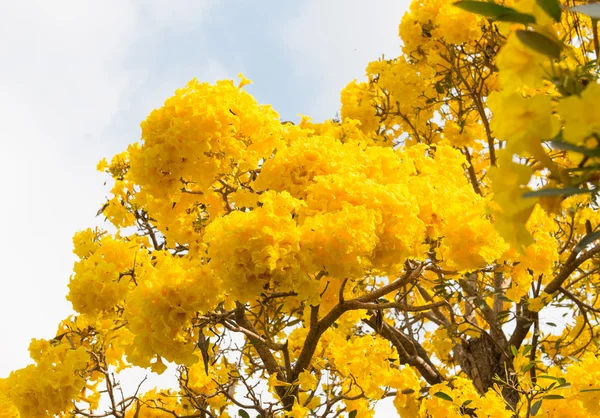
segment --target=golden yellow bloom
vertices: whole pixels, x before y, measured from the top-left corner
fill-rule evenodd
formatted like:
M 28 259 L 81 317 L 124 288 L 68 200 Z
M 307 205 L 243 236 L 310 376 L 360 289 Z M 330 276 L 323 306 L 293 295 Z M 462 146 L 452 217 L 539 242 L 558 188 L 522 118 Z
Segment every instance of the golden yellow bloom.
M 490 177 L 492 180 L 492 186 L 494 194 L 494 200 L 497 204 L 493 206 L 493 211 L 495 215 L 495 226 L 505 240 L 506 240 L 522 251 L 527 246 L 531 244 L 533 240 L 526 228 L 525 224 L 537 203 L 537 199 L 533 198 L 522 199 L 523 194 L 528 190 L 527 185 L 533 173 L 529 167 L 504 159 L 502 163 L 503 167 L 502 171 L 494 166 L 490 170 Z
M 12 372 L 3 383 L 5 391 L 3 403 L 7 398 L 17 407 L 21 418 L 33 418 L 56 415 L 69 411 L 72 405 L 71 401 L 76 398 L 85 386 L 84 372 L 87 368 L 90 358 L 83 346 L 73 350 L 66 341 L 62 342 L 39 340 L 33 339 L 29 348 L 32 359 L 37 363 Z
M 600 85 L 596 83 L 592 83 L 585 88 L 580 96 L 573 95 L 563 99 L 559 102 L 558 111 L 565 124 L 564 134 L 564 139 L 575 144 L 584 145 L 585 139 L 594 133 L 600 132 L 600 113 L 597 107 L 597 102 L 600 95 Z
M 500 93 L 494 93 L 488 97 L 488 103 L 493 113 L 492 126 L 493 132 L 499 139 L 507 141 L 510 150 L 521 155 L 539 155 L 541 147 L 541 141 L 554 138 L 560 129 L 559 120 L 552 115 L 552 99 L 548 95 L 538 94 L 531 97 L 525 97 L 520 93 L 507 91 Z
M 508 38 L 507 42 L 501 49 L 496 58 L 496 62 L 499 70 L 499 78 L 502 88 L 508 91 L 517 90 L 524 86 L 535 88 L 543 87 L 543 78 L 545 74 L 544 67 L 548 60 L 548 58 L 534 51 L 523 44 L 513 32 Z

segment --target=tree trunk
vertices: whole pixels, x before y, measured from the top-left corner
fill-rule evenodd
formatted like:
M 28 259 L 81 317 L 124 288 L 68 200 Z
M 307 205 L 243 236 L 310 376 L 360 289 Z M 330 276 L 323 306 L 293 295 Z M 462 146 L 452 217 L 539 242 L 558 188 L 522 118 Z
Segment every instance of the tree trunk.
M 453 351 L 458 362 L 462 369 L 469 377 L 480 394 L 485 394 L 493 385 L 495 376 L 499 376 L 504 381 L 510 381 L 510 376 L 506 376 L 512 369 L 512 362 L 502 352 L 498 346 L 487 333 L 482 333 L 480 337 L 475 338 L 471 338 L 464 344 L 455 346 Z M 515 390 L 504 386 L 502 394 L 509 406 L 514 410 L 519 399 L 519 395 Z

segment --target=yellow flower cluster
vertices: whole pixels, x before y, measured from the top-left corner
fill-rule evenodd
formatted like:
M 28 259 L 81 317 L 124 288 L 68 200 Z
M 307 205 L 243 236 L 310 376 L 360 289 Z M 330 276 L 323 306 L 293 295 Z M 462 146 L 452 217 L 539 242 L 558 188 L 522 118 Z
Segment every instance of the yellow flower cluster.
M 205 372 L 205 368 L 201 360 L 188 369 L 188 382 L 187 387 L 193 391 L 196 397 L 205 397 L 207 405 L 215 411 L 224 411 L 228 405 L 229 401 L 226 396 L 219 392 L 219 385 L 224 385 L 230 380 L 230 374 L 234 375 L 236 371 L 231 369 L 229 365 L 224 361 L 210 366 L 208 374 Z
M 132 344 L 126 348 L 127 359 L 136 366 L 149 367 L 160 373 L 166 368 L 161 359 L 190 366 L 199 360 L 193 353 L 198 338 L 192 328 L 191 320 L 197 311 L 204 312 L 215 307 L 221 295 L 220 281 L 203 266 L 199 260 L 174 256 L 166 252 L 153 252 L 154 262 L 150 265 L 142 266 L 136 275 L 139 281 L 137 287 L 128 294 L 125 318 L 128 322 L 128 328 L 134 335 Z
M 8 379 L 0 379 L 0 418 L 20 418 L 19 410 L 12 401 L 9 394 L 9 385 Z
M 392 372 L 388 358 L 394 358 L 395 354 L 386 342 L 379 338 L 370 336 L 347 338 L 342 333 L 332 332 L 329 337 L 327 347 L 324 354 L 330 366 L 344 378 L 355 376 L 359 379 L 357 383 L 365 392 L 369 398 L 380 398 L 383 394 L 382 386 L 385 386 L 385 381 Z M 364 373 L 364 363 L 369 362 L 369 374 Z M 346 382 L 350 388 L 350 382 Z
M 77 233 L 73 239 L 75 248 L 74 252 L 80 257 L 80 261 L 76 262 L 74 268 L 74 273 L 69 284 L 69 293 L 67 297 L 77 312 L 84 314 L 96 314 L 100 312 L 112 310 L 116 305 L 123 303 L 131 286 L 131 280 L 134 276 L 136 267 L 143 265 L 148 259 L 140 249 L 140 244 L 135 238 L 131 240 L 122 238 L 118 236 L 113 237 L 89 229 Z
M 293 217 L 294 206 L 298 204 L 288 193 L 278 194 L 271 192 L 261 196 L 263 206 L 248 212 L 237 211 L 214 221 L 207 227 L 205 239 L 209 247 L 208 253 L 214 274 L 222 280 L 225 292 L 234 300 L 247 301 L 260 294 L 267 289 L 276 287 L 282 290 L 290 290 L 303 273 L 301 267 L 300 240 L 301 234 Z
M 469 268 L 491 261 L 505 250 L 505 244 L 497 237 L 489 220 L 482 215 L 486 203 L 477 197 L 465 179 L 461 166 L 465 160 L 459 153 L 446 146 L 438 146 L 435 151 L 423 146 L 409 147 L 405 152 L 374 146 L 363 150 L 354 143 L 341 143 L 333 138 L 312 136 L 305 141 L 293 143 L 264 164 L 257 182 L 258 187 L 288 193 L 305 202 L 296 211 L 303 232 L 301 242 L 316 268 L 321 268 L 339 277 L 354 277 L 363 275 L 366 269 L 372 267 L 384 273 L 393 273 L 406 257 L 420 254 L 425 236 L 435 239 L 445 237 L 448 241 L 443 253 L 454 267 Z M 470 244 L 460 246 L 461 240 Z M 456 204 L 445 204 L 452 199 Z
M 71 409 L 73 400 L 77 400 L 79 395 L 86 386 L 84 375 L 88 365 L 89 356 L 84 347 L 72 349 L 69 343 L 33 339 L 29 347 L 30 355 L 36 364 L 12 372 L 6 379 L 0 380 L 0 386 L 3 390 L 0 396 L 0 413 L 8 417 L 35 418 L 59 415 Z M 14 413 L 16 406 L 20 415 Z
M 421 404 L 420 411 L 418 416 L 422 418 L 433 417 L 439 417 L 458 418 L 464 416 L 475 416 L 479 418 L 509 418 L 513 417 L 513 413 L 506 408 L 506 404 L 501 395 L 490 389 L 484 396 L 479 395 L 475 389 L 471 381 L 461 377 L 452 380 L 452 386 L 446 383 L 438 384 L 432 386 L 429 391 L 429 395 Z
M 194 410 L 189 403 L 180 402 L 178 392 L 170 389 L 159 390 L 154 389 L 143 394 L 134 408 L 130 408 L 125 418 L 164 418 L 173 417 L 175 413 L 179 416 L 187 415 Z
M 153 111 L 141 125 L 143 145 L 131 153 L 131 168 L 134 181 L 155 196 L 174 192 L 183 186 L 182 182 L 192 183 L 200 192 L 207 192 L 219 176 L 230 174 L 234 166 L 242 171 L 256 168 L 262 159 L 270 156 L 274 149 L 278 148 L 282 140 L 281 127 L 277 113 L 268 106 L 258 105 L 252 97 L 229 81 L 220 81 L 214 86 L 194 79 L 184 88 L 177 90 L 175 96 L 167 100 L 163 107 Z
M 474 14 L 453 7 L 453 1 L 443 0 L 421 2 L 412 2 L 399 27 L 399 34 L 404 45 L 403 52 L 410 56 L 427 53 L 441 49 L 441 41 L 453 44 L 473 43 L 481 38 L 481 26 L 486 23 L 484 19 Z

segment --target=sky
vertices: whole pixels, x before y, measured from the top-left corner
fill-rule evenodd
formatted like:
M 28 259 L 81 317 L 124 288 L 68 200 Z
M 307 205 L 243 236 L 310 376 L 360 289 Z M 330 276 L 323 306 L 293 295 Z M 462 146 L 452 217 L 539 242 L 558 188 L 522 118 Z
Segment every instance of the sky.
M 245 88 L 261 103 L 271 104 L 284 120 L 299 120 L 298 114 L 308 115 L 319 121 L 334 117 L 339 109 L 339 92 L 350 80 L 363 78 L 367 63 L 382 56 L 395 57 L 401 52 L 397 28 L 410 0 L 305 0 L 301 1 L 183 0 L 106 0 L 99 2 L 84 0 L 0 1 L 0 230 L 3 234 L 0 245 L 0 378 L 30 362 L 27 349 L 31 338 L 52 338 L 58 323 L 73 311 L 65 298 L 75 257 L 72 253 L 72 236 L 76 231 L 101 224 L 102 220 L 94 217 L 109 192 L 105 177 L 94 169 L 99 160 L 121 151 L 141 137 L 139 125 L 146 115 L 191 79 L 210 82 L 225 78 L 236 79 L 240 71 L 255 83 Z

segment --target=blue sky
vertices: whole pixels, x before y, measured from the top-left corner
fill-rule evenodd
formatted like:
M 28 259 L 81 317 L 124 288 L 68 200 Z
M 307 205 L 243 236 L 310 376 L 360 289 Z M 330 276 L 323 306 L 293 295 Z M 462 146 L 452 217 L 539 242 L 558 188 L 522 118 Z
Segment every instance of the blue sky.
M 192 77 L 211 82 L 243 73 L 255 83 L 246 88 L 259 102 L 272 104 L 284 120 L 298 120 L 297 114 L 306 114 L 319 121 L 337 115 L 340 89 L 352 79 L 363 77 L 365 65 L 383 54 L 390 57 L 399 55 L 398 25 L 409 1 L 307 0 L 303 1 L 181 0 L 32 1 L 0 2 L 0 189 L 3 195 L 0 205 L 0 261 L 3 265 L 0 284 L 0 378 L 29 362 L 27 347 L 31 338 L 53 337 L 57 323 L 71 312 L 65 297 L 73 263 L 71 238 L 75 231 L 98 224 L 101 220 L 94 217 L 109 190 L 103 184 L 106 179 L 94 170 L 98 161 L 124 149 L 140 137 L 139 124 L 147 114 Z

